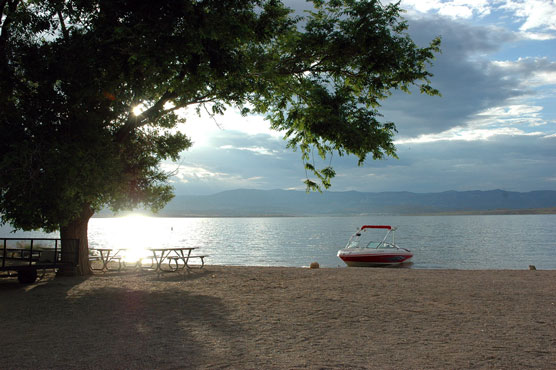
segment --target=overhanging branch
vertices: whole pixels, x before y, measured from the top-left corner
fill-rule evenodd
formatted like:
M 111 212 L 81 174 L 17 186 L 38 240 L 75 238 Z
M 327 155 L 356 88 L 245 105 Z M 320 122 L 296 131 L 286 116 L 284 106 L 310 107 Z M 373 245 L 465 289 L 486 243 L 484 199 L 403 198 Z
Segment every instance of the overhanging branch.
M 8 28 L 12 20 L 11 16 L 15 11 L 20 0 L 3 0 L 0 4 L 0 17 L 5 14 L 5 18 L 0 30 L 0 50 L 2 50 L 7 40 L 8 32 Z
M 193 104 L 198 104 L 207 103 L 213 101 L 208 95 L 197 97 L 185 102 L 178 104 L 171 108 L 164 109 L 164 106 L 169 102 L 177 98 L 177 94 L 173 92 L 167 91 L 154 105 L 139 115 L 141 116 L 133 117 L 131 114 L 125 123 L 118 132 L 116 136 L 116 141 L 121 142 L 128 138 L 131 132 L 169 113 Z
M 125 124 L 121 127 L 116 136 L 116 141 L 121 142 L 128 138 L 131 132 L 136 129 L 148 123 L 152 119 L 156 117 L 163 108 L 166 103 L 170 100 L 176 97 L 174 93 L 167 90 L 160 99 L 149 109 L 142 113 L 142 118 L 137 117 L 133 118 L 131 114 Z
M 57 15 L 59 19 L 63 35 L 66 40 L 69 39 L 69 34 L 67 29 L 65 23 L 64 19 L 60 10 L 58 10 L 57 13 Z
M 3 0 L 0 4 L 0 21 L 3 16 L 4 18 L 0 28 L 0 74 L 5 79 L 2 83 L 2 91 L 7 95 L 11 95 L 13 87 L 12 75 L 10 71 L 8 51 L 6 47 L 9 36 L 9 27 L 12 20 L 12 15 L 15 11 L 20 1 L 21 0 Z

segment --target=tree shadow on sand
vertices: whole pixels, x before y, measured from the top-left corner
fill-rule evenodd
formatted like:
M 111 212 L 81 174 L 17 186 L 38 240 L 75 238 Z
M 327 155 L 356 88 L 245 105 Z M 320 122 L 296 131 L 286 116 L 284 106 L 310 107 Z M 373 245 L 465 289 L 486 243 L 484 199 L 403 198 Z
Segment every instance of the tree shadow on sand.
M 230 313 L 219 298 L 190 292 L 187 288 L 187 280 L 199 278 L 202 274 L 163 276 L 136 276 L 134 285 L 124 284 L 118 285 L 117 277 L 110 282 L 107 276 L 105 285 L 97 279 L 55 279 L 47 284 L 39 285 L 30 290 L 16 289 L 1 290 L 0 317 L 4 320 L 0 342 L 3 354 L 3 365 L 32 368 L 177 368 L 224 364 L 232 352 L 236 359 L 245 355 L 240 345 L 244 331 L 240 325 L 230 320 Z

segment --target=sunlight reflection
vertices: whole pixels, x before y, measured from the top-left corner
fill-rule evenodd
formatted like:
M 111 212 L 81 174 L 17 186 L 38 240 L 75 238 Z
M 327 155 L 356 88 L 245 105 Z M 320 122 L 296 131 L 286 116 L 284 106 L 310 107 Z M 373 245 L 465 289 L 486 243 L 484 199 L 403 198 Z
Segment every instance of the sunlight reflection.
M 126 250 L 119 253 L 124 257 L 125 262 L 134 262 L 151 254 L 147 249 L 157 246 L 159 243 L 156 236 L 160 237 L 153 225 L 153 221 L 151 217 L 134 214 L 126 216 L 112 219 L 112 222 L 108 226 L 111 230 L 110 234 L 112 237 L 111 243 L 116 248 Z

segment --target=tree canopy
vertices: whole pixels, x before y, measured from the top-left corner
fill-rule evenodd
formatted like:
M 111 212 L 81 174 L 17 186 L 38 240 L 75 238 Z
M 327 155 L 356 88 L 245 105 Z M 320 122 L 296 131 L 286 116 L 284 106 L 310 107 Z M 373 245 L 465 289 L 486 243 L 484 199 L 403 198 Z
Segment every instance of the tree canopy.
M 173 197 L 168 175 L 157 166 L 165 159 L 175 160 L 192 144 L 185 134 L 176 129 L 183 120 L 176 112 L 179 108 L 208 106 L 213 114 L 221 113 L 228 107 L 239 108 L 243 114 L 263 114 L 270 120 L 272 128 L 283 132 L 288 146 L 301 152 L 307 169 L 318 177 L 319 182 L 307 180 L 308 188 L 328 187 L 335 171 L 330 167 L 316 168 L 309 159 L 314 152 L 324 157 L 331 153 L 355 155 L 362 164 L 369 155 L 374 159 L 395 155 L 393 122 L 380 122 L 379 103 L 396 89 L 407 91 L 414 84 L 424 93 L 433 95 L 439 93 L 429 85 L 431 74 L 426 69 L 439 49 L 440 39 L 435 39 L 423 47 L 417 46 L 409 36 L 398 5 L 384 5 L 374 0 L 313 0 L 313 10 L 298 16 L 277 0 L 0 0 L 0 133 L 0 210 L 2 220 L 22 229 L 60 230 L 79 219 L 86 220 L 97 210 L 105 206 L 118 210 L 142 204 L 157 210 Z M 136 106 L 142 106 L 141 114 L 134 114 Z

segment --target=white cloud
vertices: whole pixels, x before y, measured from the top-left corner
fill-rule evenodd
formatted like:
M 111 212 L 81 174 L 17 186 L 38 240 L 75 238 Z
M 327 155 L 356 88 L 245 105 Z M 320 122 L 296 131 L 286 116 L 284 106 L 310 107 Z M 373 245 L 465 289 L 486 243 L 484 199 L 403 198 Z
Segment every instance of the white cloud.
M 416 12 L 424 14 L 429 13 L 434 13 L 454 19 L 470 19 L 474 17 L 484 17 L 491 14 L 496 11 L 504 11 L 510 13 L 520 24 L 519 29 L 523 32 L 523 36 L 530 39 L 543 40 L 552 39 L 556 36 L 547 32 L 556 31 L 556 3 L 552 0 L 453 0 L 449 1 L 433 0 L 402 0 L 401 7 L 408 10 L 412 13 Z M 529 32 L 535 30 L 537 32 Z
M 267 155 L 272 156 L 278 154 L 278 151 L 258 146 L 248 147 L 236 147 L 232 145 L 223 145 L 225 146 L 220 146 L 220 149 L 224 149 L 239 150 L 252 152 L 261 155 Z
M 523 20 L 523 24 L 520 26 L 520 30 L 525 31 L 537 29 L 546 29 L 556 31 L 556 3 L 551 0 L 517 0 L 519 1 L 507 0 L 501 6 L 500 8 L 513 12 L 515 16 Z
M 552 85 L 556 84 L 556 62 L 550 61 L 547 57 L 537 58 L 526 57 L 528 58 L 519 58 L 515 61 L 492 61 L 491 66 L 498 69 L 507 76 L 512 76 L 513 78 L 520 77 L 521 81 L 522 87 L 526 88 Z
M 556 35 L 544 32 L 537 32 L 521 31 L 523 32 L 519 32 L 519 36 L 524 39 L 539 41 L 545 41 L 549 40 L 556 39 Z
M 543 121 L 541 114 L 544 107 L 540 106 L 521 104 L 517 104 L 513 105 L 501 106 L 489 108 L 477 114 L 475 119 L 470 124 L 475 127 L 499 127 L 523 125 L 530 127 L 542 126 L 548 124 L 544 119 Z
M 184 165 L 173 163 L 161 163 L 161 169 L 173 175 L 173 179 L 179 182 L 186 183 L 192 180 L 202 180 L 222 178 L 230 176 L 224 173 L 211 171 L 201 166 L 195 165 Z
M 554 71 L 538 71 L 533 74 L 532 78 L 533 79 L 529 82 L 535 86 L 554 85 L 556 84 L 556 70 Z
M 166 163 L 162 164 L 163 169 L 173 174 L 172 179 L 169 181 L 175 185 L 192 184 L 210 184 L 211 187 L 216 187 L 223 184 L 228 188 L 235 188 L 239 187 L 254 188 L 260 187 L 262 184 L 266 184 L 263 176 L 255 176 L 245 177 L 238 174 L 233 174 L 212 170 L 202 166 L 203 165 L 181 165 Z
M 490 129 L 480 129 L 467 127 L 463 128 L 457 127 L 441 133 L 435 134 L 421 135 L 416 138 L 405 139 L 394 142 L 396 145 L 407 144 L 415 144 L 436 142 L 443 141 L 487 141 L 497 136 L 539 136 L 544 133 L 536 132 L 528 133 L 517 128 L 505 127 Z
M 541 106 L 531 106 L 523 104 L 518 105 L 511 105 L 503 107 L 496 107 L 490 108 L 482 112 L 478 113 L 478 116 L 491 116 L 506 117 L 527 115 L 531 115 L 536 116 L 544 108 Z
M 415 10 L 422 13 L 436 12 L 441 15 L 456 19 L 456 18 L 467 19 L 471 18 L 475 15 L 481 17 L 490 14 L 491 10 L 491 5 L 488 0 L 456 0 L 450 1 L 428 0 L 402 0 L 401 7 Z
M 473 15 L 473 10 L 468 7 L 460 5 L 448 5 L 443 7 L 438 10 L 439 14 L 453 18 L 471 18 Z
M 205 146 L 210 145 L 210 139 L 219 132 L 224 131 L 236 131 L 250 135 L 265 134 L 278 138 L 283 136 L 278 132 L 270 129 L 269 123 L 261 115 L 251 115 L 243 117 L 237 109 L 231 108 L 227 109 L 223 115 L 215 115 L 211 117 L 202 107 L 200 111 L 200 116 L 196 113 L 195 108 L 191 107 L 192 108 L 180 110 L 180 115 L 186 118 L 186 123 L 180 126 L 180 130 L 190 137 L 195 147 Z
M 543 126 L 549 123 L 541 118 L 541 114 L 543 110 L 542 106 L 522 104 L 508 104 L 510 105 L 492 107 L 484 110 L 476 114 L 463 125 L 439 133 L 419 135 L 418 137 L 398 140 L 394 144 L 424 143 L 442 141 L 487 141 L 492 139 L 497 136 L 542 136 L 547 133 L 537 131 L 533 132 L 525 130 L 525 128 Z

